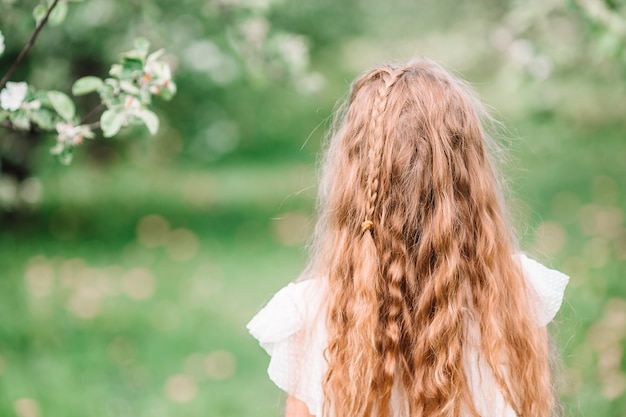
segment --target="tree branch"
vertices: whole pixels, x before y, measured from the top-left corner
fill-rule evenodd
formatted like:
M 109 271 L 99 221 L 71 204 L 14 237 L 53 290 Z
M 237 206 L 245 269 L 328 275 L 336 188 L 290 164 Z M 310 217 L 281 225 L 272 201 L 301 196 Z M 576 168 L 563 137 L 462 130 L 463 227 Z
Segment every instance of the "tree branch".
M 56 6 L 60 0 L 54 0 L 44 17 L 41 21 L 37 26 L 31 37 L 18 56 L 8 71 L 5 75 L 0 82 L 0 90 L 2 90 L 26 55 L 29 52 L 33 45 L 42 28 L 47 22 L 51 13 Z
M 79 123 L 79 125 L 85 124 L 88 121 L 94 117 L 98 113 L 107 107 L 103 104 L 101 103 L 97 106 L 84 117 Z

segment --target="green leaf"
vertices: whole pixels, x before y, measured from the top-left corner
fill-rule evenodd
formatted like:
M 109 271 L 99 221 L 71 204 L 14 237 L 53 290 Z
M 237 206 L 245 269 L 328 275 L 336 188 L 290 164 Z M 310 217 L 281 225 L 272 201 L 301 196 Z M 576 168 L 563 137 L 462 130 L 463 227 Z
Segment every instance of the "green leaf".
M 45 109 L 40 109 L 30 113 L 30 117 L 33 123 L 39 127 L 44 130 L 54 130 L 55 126 L 52 113 Z
M 63 143 L 57 141 L 55 145 L 50 149 L 50 153 L 53 155 L 57 155 L 61 154 L 61 153 L 65 147 Z
M 68 121 L 71 121 L 75 115 L 75 106 L 73 102 L 66 94 L 59 91 L 48 91 L 47 95 L 55 111 L 64 119 Z
M 159 128 L 159 119 L 157 115 L 153 112 L 149 110 L 144 109 L 137 112 L 136 116 L 144 122 L 149 131 L 152 135 L 156 134 Z
M 144 64 L 142 59 L 140 58 L 129 56 L 124 56 L 122 60 L 122 63 L 123 69 L 131 72 L 134 71 L 139 71 L 143 70 L 143 68 Z
M 105 81 L 102 87 L 99 91 L 100 99 L 108 106 L 106 107 L 111 107 L 112 102 L 114 101 L 116 97 L 115 92 L 116 94 L 116 87 L 110 84 L 109 82 Z M 108 81 L 112 79 L 107 79 Z
M 124 116 L 121 112 L 109 109 L 105 111 L 102 115 L 100 119 L 100 126 L 103 132 L 103 136 L 107 138 L 114 136 L 118 133 L 122 126 L 124 121 Z
M 132 83 L 128 81 L 121 81 L 119 85 L 121 90 L 125 92 L 126 93 L 133 95 L 138 95 L 139 93 L 139 89 Z
M 33 16 L 37 25 L 39 25 L 46 15 L 48 10 L 49 9 L 45 6 L 41 4 L 38 4 L 33 10 Z
M 52 105 L 47 93 L 47 91 L 43 90 L 36 90 L 33 95 L 33 100 L 36 100 L 40 102 L 43 107 L 53 108 L 52 107 Z
M 93 76 L 87 76 L 79 79 L 75 81 L 72 87 L 72 94 L 76 96 L 84 95 L 96 91 L 103 86 L 103 82 L 100 78 Z
M 1 123 L 8 118 L 9 114 L 9 112 L 1 110 L 0 111 L 0 123 Z
M 144 58 L 147 56 L 149 50 L 150 44 L 150 42 L 145 38 L 140 37 L 134 40 L 134 44 L 135 48 L 141 57 Z
M 65 19 L 67 15 L 68 9 L 68 4 L 64 1 L 60 1 L 55 8 L 51 13 L 49 18 L 49 22 L 51 26 L 57 26 L 61 24 Z
M 159 94 L 159 95 L 163 100 L 168 101 L 172 99 L 174 95 L 174 91 L 168 88 L 162 88 Z
M 14 128 L 18 130 L 23 130 L 25 131 L 30 130 L 31 125 L 30 120 L 28 116 L 24 110 L 19 110 L 9 114 L 9 118 Z
M 168 101 L 172 99 L 175 94 L 176 94 L 177 90 L 176 84 L 172 81 L 170 80 L 167 87 L 163 87 L 160 92 L 159 95 L 162 99 Z
M 122 65 L 118 64 L 113 64 L 115 65 L 112 65 L 109 71 L 109 74 L 113 77 L 119 78 L 121 77 L 123 72 L 123 68 Z
M 80 131 L 83 137 L 89 139 L 93 139 L 95 136 L 94 132 L 91 129 L 88 125 L 82 125 L 78 127 L 80 127 Z
M 73 152 L 74 152 L 72 147 L 65 147 L 58 156 L 60 163 L 64 165 L 68 165 L 71 164 L 73 157 Z
M 164 53 L 165 52 L 164 49 L 160 49 L 156 51 L 147 56 L 146 62 L 150 63 L 151 62 L 157 61 Z

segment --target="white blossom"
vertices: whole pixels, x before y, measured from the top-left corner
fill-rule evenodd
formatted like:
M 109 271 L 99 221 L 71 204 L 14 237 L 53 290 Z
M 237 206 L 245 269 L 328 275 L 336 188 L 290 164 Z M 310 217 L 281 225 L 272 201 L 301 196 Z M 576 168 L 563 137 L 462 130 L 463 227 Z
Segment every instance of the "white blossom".
M 74 126 L 74 124 L 70 122 L 67 123 L 61 122 L 56 123 L 57 137 L 57 148 L 62 151 L 63 145 L 75 146 L 82 143 L 85 137 L 89 138 L 94 136 L 88 126 L 82 125 Z
M 127 95 L 124 100 L 124 113 L 131 115 L 135 115 L 140 109 L 141 111 L 141 104 L 138 99 L 130 95 Z
M 273 41 L 273 45 L 276 51 L 279 55 L 293 72 L 303 72 L 309 64 L 309 50 L 303 37 L 291 34 L 279 34 L 274 37 Z
M 256 17 L 248 20 L 241 24 L 241 30 L 246 42 L 258 48 L 261 46 L 266 39 L 270 30 L 270 26 L 268 21 L 264 18 L 260 17 Z
M 144 75 L 140 81 L 140 84 L 144 85 L 148 84 L 152 87 L 166 87 L 166 88 L 170 85 L 172 77 L 170 68 L 167 64 L 160 62 L 156 61 L 152 61 L 147 63 L 144 68 Z
M 24 101 L 25 100 L 28 88 L 27 83 L 23 82 L 7 82 L 6 86 L 0 93 L 0 108 L 11 111 L 15 111 L 19 109 Z
M 131 95 L 126 95 L 124 98 L 123 108 L 120 112 L 123 118 L 123 126 L 128 125 L 133 119 L 139 115 L 143 108 L 141 102 L 135 97 Z
M 5 46 L 4 37 L 1 31 L 0 32 L 0 55 L 1 57 L 5 50 Z

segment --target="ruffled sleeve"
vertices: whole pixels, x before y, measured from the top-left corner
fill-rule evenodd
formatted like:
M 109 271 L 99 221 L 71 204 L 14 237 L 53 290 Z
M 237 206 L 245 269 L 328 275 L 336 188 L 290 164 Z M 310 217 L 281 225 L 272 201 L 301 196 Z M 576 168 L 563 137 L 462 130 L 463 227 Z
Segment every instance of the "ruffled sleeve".
M 326 330 L 322 304 L 323 296 L 321 280 L 308 280 L 289 284 L 276 293 L 263 309 L 248 323 L 247 328 L 271 357 L 268 372 L 270 379 L 282 390 L 304 402 L 312 415 L 320 415 L 323 402 L 322 381 L 327 367 L 323 353 L 326 342 Z
M 524 275 L 535 291 L 538 297 L 538 302 L 536 307 L 537 313 L 537 318 L 540 325 L 545 326 L 553 319 L 561 306 L 564 295 L 565 288 L 570 278 L 561 272 L 549 268 L 523 254 L 518 254 L 517 257 L 520 263 Z

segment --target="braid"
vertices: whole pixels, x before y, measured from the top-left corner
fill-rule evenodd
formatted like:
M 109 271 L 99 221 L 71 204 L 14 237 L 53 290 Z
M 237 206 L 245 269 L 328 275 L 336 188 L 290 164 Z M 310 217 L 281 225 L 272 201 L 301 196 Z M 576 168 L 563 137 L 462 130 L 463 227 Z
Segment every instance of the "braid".
M 361 226 L 363 231 L 372 229 L 374 225 L 372 220 L 379 191 L 379 184 L 380 168 L 385 140 L 390 132 L 385 132 L 383 117 L 387 104 L 388 95 L 391 89 L 405 71 L 399 70 L 394 70 L 390 67 L 384 67 L 378 75 L 383 82 L 379 85 L 372 109 L 369 128 L 369 144 L 368 161 L 367 196 L 366 200 L 365 219 Z

